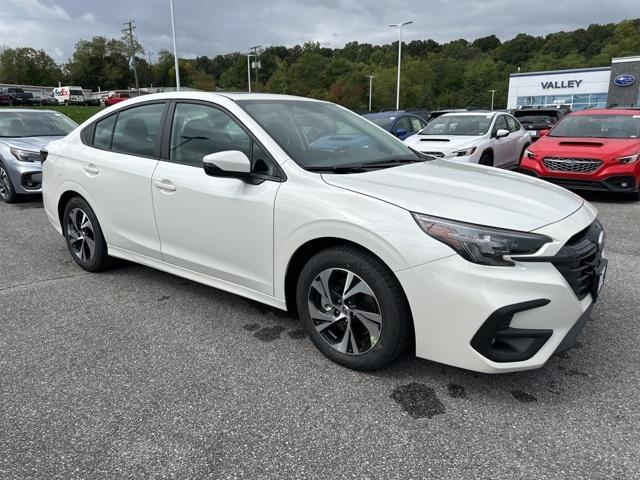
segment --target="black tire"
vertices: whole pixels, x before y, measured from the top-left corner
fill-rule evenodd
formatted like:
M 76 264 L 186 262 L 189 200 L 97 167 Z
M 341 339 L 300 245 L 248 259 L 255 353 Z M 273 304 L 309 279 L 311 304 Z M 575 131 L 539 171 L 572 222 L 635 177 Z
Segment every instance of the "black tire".
M 17 201 L 17 195 L 8 173 L 2 163 L 0 163 L 0 198 L 5 202 L 11 204 Z
M 80 267 L 89 272 L 99 272 L 108 268 L 111 264 L 106 242 L 97 218 L 89 204 L 82 197 L 73 197 L 67 203 L 65 207 L 62 219 L 62 225 L 63 233 L 67 246 L 72 257 Z M 70 231 L 72 215 L 76 219 L 75 226 L 71 228 L 87 239 L 81 242 L 74 238 L 74 233 Z M 90 221 L 89 228 L 80 229 L 82 216 L 81 214 L 85 214 Z M 91 251 L 89 239 L 93 240 L 93 250 Z M 88 251 L 91 255 L 86 255 Z
M 399 283 L 389 268 L 377 258 L 363 250 L 352 246 L 340 246 L 323 250 L 312 257 L 303 268 L 297 283 L 296 298 L 299 315 L 311 340 L 322 353 L 336 363 L 355 370 L 366 371 L 380 369 L 393 361 L 406 350 L 412 337 L 412 319 L 406 299 Z M 368 348 L 362 348 L 362 353 L 353 349 L 344 353 L 340 352 L 337 347 L 339 338 L 332 344 L 317 329 L 318 324 L 311 317 L 309 303 L 310 298 L 313 294 L 312 283 L 319 278 L 319 274 L 328 270 L 346 274 L 351 271 L 356 279 L 352 285 L 359 286 L 361 282 L 375 295 L 373 299 L 377 302 L 380 324 L 377 337 L 372 336 L 370 329 L 363 330 L 364 324 L 352 313 L 347 313 L 351 319 L 349 325 L 353 324 L 353 332 L 350 343 L 348 338 L 346 345 L 361 341 L 368 342 Z M 350 302 L 345 294 L 344 306 Z M 338 289 L 334 289 L 332 293 L 340 295 Z M 336 308 L 330 315 L 339 313 Z M 349 298 L 357 298 L 358 293 Z M 325 320 L 325 325 L 332 323 Z M 341 326 L 335 323 L 336 329 Z
M 479 163 L 481 165 L 489 166 L 493 166 L 494 164 L 493 159 L 493 155 L 489 152 L 483 152 L 483 153 L 480 158 Z
M 516 167 L 515 171 L 519 171 L 522 159 L 524 157 L 525 153 L 525 151 L 529 148 L 530 144 L 528 144 L 523 147 L 523 148 L 519 158 L 518 159 L 516 163 Z

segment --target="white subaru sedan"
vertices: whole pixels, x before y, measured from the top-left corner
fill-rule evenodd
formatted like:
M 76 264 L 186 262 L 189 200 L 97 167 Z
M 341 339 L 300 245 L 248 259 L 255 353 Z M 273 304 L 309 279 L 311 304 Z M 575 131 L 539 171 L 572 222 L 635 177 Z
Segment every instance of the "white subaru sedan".
M 298 314 L 316 347 L 330 359 L 352 369 L 369 370 L 385 366 L 413 344 L 418 357 L 477 371 L 504 372 L 541 367 L 554 353 L 571 347 L 601 289 L 607 265 L 603 256 L 604 234 L 593 207 L 574 194 L 545 182 L 507 171 L 440 160 L 424 155 L 357 115 L 332 103 L 288 96 L 260 94 L 188 93 L 151 94 L 106 109 L 42 152 L 44 203 L 49 220 L 64 238 L 73 259 L 84 269 L 95 273 L 108 267 L 111 257 L 123 258 Z
M 502 112 L 483 112 L 474 111 L 450 113 L 445 114 L 433 120 L 423 129 L 415 135 L 409 137 L 404 141 L 409 147 L 433 156 L 468 163 L 478 163 L 482 165 L 510 168 L 517 167 L 526 149 L 531 143 L 531 136 L 512 115 Z

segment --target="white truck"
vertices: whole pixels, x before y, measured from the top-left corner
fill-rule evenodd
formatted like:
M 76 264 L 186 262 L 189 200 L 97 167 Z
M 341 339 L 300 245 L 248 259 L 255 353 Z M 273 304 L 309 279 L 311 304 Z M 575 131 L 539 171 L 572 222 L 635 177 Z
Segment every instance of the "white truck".
M 87 98 L 86 100 L 82 87 L 78 86 L 63 86 L 52 89 L 51 96 L 57 100 L 59 104 L 70 105 L 86 105 Z

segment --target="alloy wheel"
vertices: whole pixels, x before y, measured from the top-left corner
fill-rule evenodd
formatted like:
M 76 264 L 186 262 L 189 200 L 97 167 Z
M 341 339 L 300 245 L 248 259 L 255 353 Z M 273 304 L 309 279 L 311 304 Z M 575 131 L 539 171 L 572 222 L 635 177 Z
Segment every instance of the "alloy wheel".
M 337 268 L 330 268 L 319 273 L 311 284 L 308 294 L 308 310 L 316 330 L 325 341 L 333 348 L 342 354 L 355 355 L 362 355 L 373 349 L 379 341 L 382 329 L 382 316 L 378 300 L 369 285 L 361 278 L 349 270 Z
M 0 167 L 0 196 L 4 201 L 9 197 L 11 190 L 10 184 L 9 183 L 10 181 L 7 173 L 1 165 Z
M 79 208 L 73 208 L 69 213 L 67 220 L 67 238 L 73 252 L 80 261 L 87 262 L 93 258 L 95 250 L 95 236 L 93 226 L 89 217 L 84 211 Z

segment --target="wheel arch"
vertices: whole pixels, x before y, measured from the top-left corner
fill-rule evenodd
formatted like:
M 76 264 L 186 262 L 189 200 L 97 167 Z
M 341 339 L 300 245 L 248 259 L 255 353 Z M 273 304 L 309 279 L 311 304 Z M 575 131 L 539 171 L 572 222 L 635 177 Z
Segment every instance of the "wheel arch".
M 297 248 L 290 258 L 285 272 L 284 281 L 284 291 L 287 310 L 297 316 L 296 292 L 297 282 L 303 267 L 313 255 L 328 248 L 339 246 L 351 246 L 357 248 L 379 260 L 382 264 L 386 266 L 397 282 L 401 290 L 409 312 L 411 313 L 410 305 L 408 301 L 402 284 L 393 270 L 383 258 L 370 249 L 354 241 L 338 237 L 319 237 L 307 241 Z M 411 324 L 413 328 L 413 320 Z
M 99 215 L 90 196 L 86 194 L 83 190 L 74 186 L 70 186 L 64 189 L 62 193 L 59 196 L 57 205 L 56 210 L 61 229 L 64 229 L 63 223 L 63 217 L 65 208 L 67 204 L 71 199 L 75 197 L 79 197 L 86 201 L 94 212 L 95 216 L 100 216 Z

